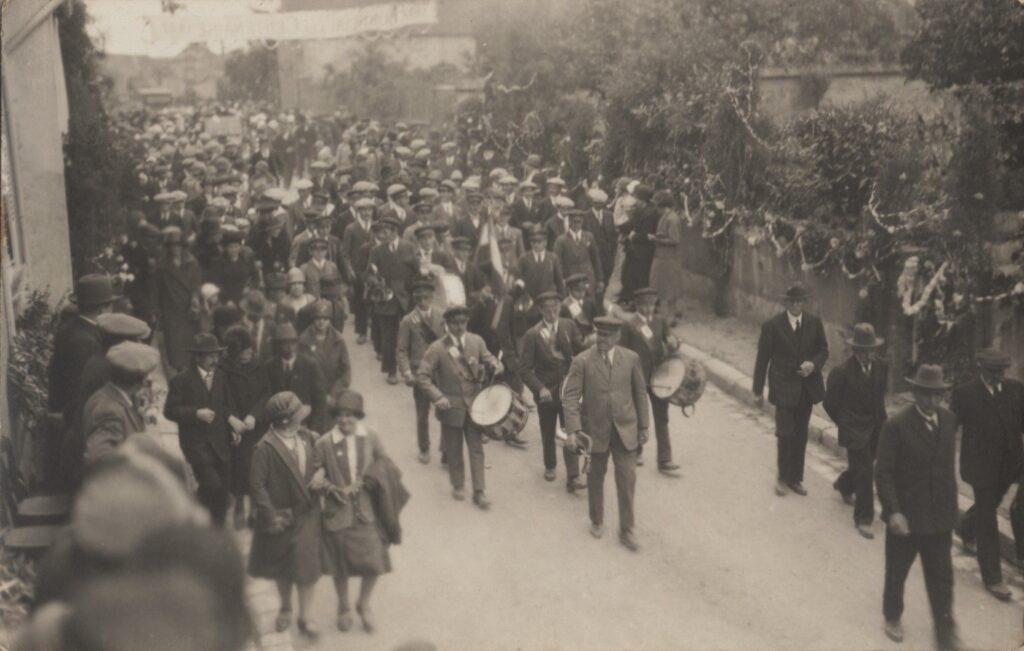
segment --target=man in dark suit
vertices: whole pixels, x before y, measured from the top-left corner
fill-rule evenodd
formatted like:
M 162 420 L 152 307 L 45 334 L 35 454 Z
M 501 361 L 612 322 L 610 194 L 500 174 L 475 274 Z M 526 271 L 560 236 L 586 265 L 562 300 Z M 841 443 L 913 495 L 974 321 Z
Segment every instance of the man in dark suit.
M 101 314 L 111 311 L 111 306 L 116 298 L 110 276 L 105 274 L 88 274 L 78 279 L 71 301 L 78 307 L 78 314 L 70 319 L 58 332 L 54 339 L 54 350 L 50 361 L 49 374 L 48 405 L 49 411 L 64 413 L 66 426 L 71 424 L 82 371 L 88 359 L 103 352 L 102 334 L 95 320 Z
M 385 293 L 373 304 L 373 316 L 375 324 L 379 329 L 382 370 L 387 376 L 387 382 L 393 385 L 398 384 L 396 352 L 398 328 L 402 316 L 408 311 L 410 304 L 408 291 L 412 268 L 416 266 L 416 254 L 409 242 L 402 242 L 397 235 L 401 226 L 393 217 L 383 217 L 378 222 L 382 238 L 381 243 L 371 249 L 368 260 L 368 269 L 373 269 L 383 283 Z
M 540 295 L 537 301 L 542 316 L 542 320 L 525 332 L 519 345 L 519 369 L 523 381 L 533 393 L 538 412 L 543 450 L 544 476 L 547 481 L 553 481 L 556 476 L 556 445 L 555 438 L 556 424 L 560 419 L 565 427 L 560 393 L 563 380 L 567 376 L 573 357 L 583 349 L 583 339 L 572 320 L 558 317 L 561 299 L 557 293 L 548 291 Z M 570 448 L 563 448 L 563 458 L 566 470 L 566 487 L 569 494 L 586 486 L 579 478 L 579 465 L 577 456 Z
M 396 353 L 398 369 L 408 387 L 412 387 L 415 406 L 418 450 L 420 463 L 429 463 L 429 412 L 431 404 L 430 396 L 416 384 L 415 374 L 429 345 L 445 334 L 445 326 L 442 314 L 431 307 L 435 287 L 431 280 L 425 279 L 413 282 L 412 293 L 415 306 L 400 322 Z
M 960 463 L 961 478 L 973 487 L 974 504 L 966 513 L 957 530 L 965 544 L 976 543 L 978 562 L 986 589 L 999 600 L 1008 601 L 1013 595 L 1002 579 L 997 510 L 1010 486 L 1020 481 L 1024 454 L 1022 443 L 1024 428 L 1024 384 L 1004 376 L 1010 364 L 1010 356 L 995 347 L 979 351 L 975 356 L 980 370 L 979 377 L 956 388 L 952 394 L 951 407 L 962 427 Z M 1010 514 L 1018 549 L 1022 542 L 1019 509 L 1013 508 Z M 1018 491 L 1018 503 L 1022 497 Z
M 472 246 L 469 240 L 464 237 L 455 237 L 449 242 L 453 253 L 453 265 L 452 272 L 459 276 L 465 292 L 467 305 L 471 308 L 478 302 L 484 289 L 487 285 L 487 280 L 483 272 L 478 265 L 471 260 Z
M 904 608 L 904 585 L 915 558 L 921 556 L 927 592 L 932 612 L 937 645 L 941 649 L 959 648 L 952 608 L 953 593 L 952 532 L 957 520 L 957 484 L 955 472 L 956 416 L 939 405 L 943 395 L 951 386 L 944 381 L 941 366 L 921 365 L 913 378 L 907 378 L 913 389 L 914 404 L 906 407 L 886 422 L 881 431 L 876 469 L 876 478 L 883 519 L 887 524 L 885 547 L 885 576 L 883 602 L 886 635 L 895 642 L 902 642 L 904 635 L 900 619 Z
M 657 291 L 650 287 L 637 290 L 634 295 L 637 312 L 624 324 L 622 340 L 622 345 L 635 352 L 640 358 L 651 404 L 657 445 L 657 458 L 658 468 L 661 473 L 676 478 L 679 465 L 673 462 L 671 444 L 668 427 L 669 419 L 668 412 L 670 404 L 667 399 L 660 398 L 649 390 L 652 375 L 665 358 L 679 347 L 679 342 L 671 332 L 667 322 L 662 317 L 655 315 L 658 298 Z M 642 465 L 642 445 L 637 450 L 637 465 Z
M 370 307 L 365 297 L 365 281 L 368 256 L 362 252 L 370 250 L 365 246 L 373 241 L 372 227 L 375 204 L 371 198 L 363 197 L 355 200 L 356 219 L 346 228 L 342 242 L 342 249 L 354 272 L 352 292 L 352 310 L 355 316 L 355 329 L 357 336 L 357 343 L 361 345 L 366 343 L 369 323 L 369 313 Z
M 590 208 L 586 212 L 586 218 L 583 225 L 583 229 L 593 234 L 599 252 L 603 277 L 598 279 L 606 285 L 614 267 L 615 257 L 618 240 L 618 232 L 615 226 L 612 212 L 606 208 L 608 197 L 606 193 L 599 188 L 593 187 L 586 193 L 590 203 Z
M 549 249 L 553 249 L 559 237 L 568 232 L 570 225 L 570 215 L 575 209 L 575 204 L 569 197 L 562 195 L 552 198 L 552 204 L 555 210 L 554 214 L 548 217 L 544 224 Z
M 216 367 L 222 349 L 213 334 L 199 332 L 188 350 L 193 356 L 193 364 L 171 379 L 164 409 L 164 416 L 178 425 L 179 444 L 186 460 L 191 466 L 198 484 L 197 498 L 209 511 L 214 522 L 221 527 L 224 523 L 230 495 L 231 447 L 241 440 L 240 422 L 236 423 L 235 407 L 223 372 Z
M 437 245 L 436 228 L 433 224 L 418 224 L 415 229 L 415 255 L 408 262 L 409 267 L 407 277 L 411 294 L 411 286 L 413 282 L 420 280 L 429 280 L 440 273 L 450 273 L 455 265 L 452 257 Z
M 600 255 L 594 235 L 583 228 L 586 212 L 582 210 L 572 210 L 569 216 L 570 227 L 568 231 L 559 236 L 555 242 L 553 252 L 557 255 L 565 275 L 580 273 L 586 274 L 596 295 L 600 296 L 604 289 L 604 276 Z
M 537 186 L 531 180 L 525 180 L 519 184 L 519 195 L 511 205 L 510 225 L 525 232 L 540 224 L 540 218 L 539 202 L 536 197 Z
M 438 193 L 438 200 L 437 205 L 433 207 L 430 217 L 432 223 L 443 222 L 451 228 L 463 218 L 464 214 L 460 206 L 456 204 L 455 197 L 457 186 L 453 181 L 446 179 L 439 184 L 437 189 Z
M 471 188 L 466 190 L 465 201 L 465 213 L 455 221 L 451 228 L 452 237 L 465 237 L 472 243 L 474 250 L 478 246 L 481 228 L 485 220 L 482 210 L 483 197 L 479 190 Z
M 603 534 L 603 486 L 610 455 L 614 463 L 619 515 L 619 540 L 629 550 L 636 551 L 638 546 L 632 530 L 634 525 L 633 500 L 635 489 L 635 459 L 637 447 L 646 443 L 649 435 L 648 398 L 640 358 L 630 350 L 617 346 L 622 322 L 612 317 L 599 317 L 594 321 L 598 334 L 596 344 L 574 358 L 562 391 L 562 402 L 568 435 L 565 445 L 570 449 L 580 449 L 580 434 L 586 434 L 592 440 L 590 472 L 588 478 L 588 496 L 592 535 L 599 539 Z
M 807 493 L 802 483 L 809 422 L 812 406 L 824 398 L 824 383 L 821 370 L 828 357 L 828 347 L 823 325 L 818 317 L 802 312 L 809 295 L 803 284 L 797 283 L 788 289 L 783 298 L 785 310 L 762 324 L 753 379 L 753 392 L 759 404 L 763 404 L 763 390 L 767 378 L 769 390 L 769 402 L 775 406 L 778 475 L 775 491 L 781 497 L 790 489 L 799 496 Z
M 572 319 L 583 336 L 587 338 L 593 331 L 593 319 L 600 315 L 597 305 L 590 294 L 589 277 L 583 273 L 579 273 L 566 276 L 564 280 L 567 290 L 567 295 L 562 304 L 560 317 Z
M 518 272 L 525 285 L 527 292 L 534 301 L 542 292 L 555 291 L 560 295 L 564 295 L 564 285 L 561 265 L 557 255 L 547 250 L 547 235 L 545 230 L 541 228 L 535 228 L 529 235 L 531 250 L 521 256 L 518 261 Z
M 884 361 L 876 358 L 871 353 L 885 342 L 876 336 L 873 325 L 861 322 L 854 327 L 853 339 L 847 340 L 853 352 L 848 360 L 830 372 L 824 399 L 825 410 L 838 427 L 840 445 L 847 449 L 848 467 L 834 482 L 833 487 L 842 494 L 844 502 L 854 504 L 854 524 L 858 532 L 867 539 L 874 539 L 871 527 L 874 517 L 874 504 L 873 467 L 878 438 L 882 426 L 886 419 L 885 400 L 888 369 Z
M 265 371 L 270 384 L 270 393 L 274 394 L 284 391 L 290 391 L 296 394 L 304 404 L 310 406 L 311 410 L 305 423 L 310 429 L 322 433 L 329 427 L 326 403 L 327 382 L 317 362 L 307 355 L 298 352 L 298 335 L 293 324 L 287 321 L 276 325 L 273 337 L 274 357 L 265 363 Z

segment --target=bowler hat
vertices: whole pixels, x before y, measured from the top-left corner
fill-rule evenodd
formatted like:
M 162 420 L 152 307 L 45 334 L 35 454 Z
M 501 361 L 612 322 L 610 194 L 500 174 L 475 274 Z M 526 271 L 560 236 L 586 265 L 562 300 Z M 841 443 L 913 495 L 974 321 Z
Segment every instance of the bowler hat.
M 809 298 L 810 294 L 806 287 L 801 283 L 797 282 L 790 287 L 781 295 L 784 300 L 798 300 L 803 301 Z
M 990 347 L 978 351 L 975 355 L 978 365 L 982 368 L 994 370 L 1002 370 L 1011 366 L 1011 361 L 1010 357 L 1006 352 L 994 347 Z
M 945 381 L 942 367 L 938 365 L 921 364 L 918 368 L 913 378 L 906 378 L 907 382 L 916 388 L 935 391 L 943 391 L 950 388 L 952 384 Z
M 856 348 L 872 348 L 880 346 L 884 344 L 884 339 L 876 337 L 873 325 L 869 323 L 859 323 L 854 326 L 853 337 L 847 340 L 847 344 Z
M 110 304 L 118 298 L 114 291 L 112 278 L 109 274 L 86 274 L 78 279 L 74 294 L 68 299 L 80 307 L 95 307 Z
M 225 349 L 220 345 L 215 335 L 208 333 L 198 333 L 193 338 L 193 342 L 191 346 L 184 349 L 188 352 L 203 354 L 219 353 Z
M 529 241 L 542 240 L 547 240 L 547 234 L 543 227 L 538 226 L 532 229 L 529 234 Z

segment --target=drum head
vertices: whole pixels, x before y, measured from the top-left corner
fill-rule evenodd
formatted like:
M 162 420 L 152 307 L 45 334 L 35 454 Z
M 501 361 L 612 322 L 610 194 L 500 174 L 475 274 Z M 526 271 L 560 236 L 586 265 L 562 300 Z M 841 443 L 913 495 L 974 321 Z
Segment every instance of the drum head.
M 513 392 L 507 385 L 498 384 L 482 389 L 474 399 L 470 409 L 470 416 L 474 423 L 482 427 L 490 427 L 500 422 L 507 416 L 513 402 Z
M 660 399 L 667 399 L 673 395 L 681 384 L 686 374 L 686 362 L 681 357 L 669 357 L 652 373 L 651 382 L 651 392 Z

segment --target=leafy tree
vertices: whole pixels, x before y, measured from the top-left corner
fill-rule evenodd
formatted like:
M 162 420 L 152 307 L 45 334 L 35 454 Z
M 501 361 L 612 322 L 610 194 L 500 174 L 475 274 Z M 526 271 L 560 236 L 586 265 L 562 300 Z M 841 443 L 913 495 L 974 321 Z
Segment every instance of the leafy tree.
M 279 81 L 276 49 L 272 49 L 261 44 L 254 43 L 247 50 L 230 53 L 225 62 L 224 77 L 218 81 L 218 95 L 222 100 L 268 102 L 276 104 L 279 100 Z

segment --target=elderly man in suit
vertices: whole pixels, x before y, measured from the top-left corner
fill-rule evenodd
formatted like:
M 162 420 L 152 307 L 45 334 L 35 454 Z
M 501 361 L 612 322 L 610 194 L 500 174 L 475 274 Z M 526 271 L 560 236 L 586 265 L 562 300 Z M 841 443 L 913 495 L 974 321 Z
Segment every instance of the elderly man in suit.
M 602 295 L 604 287 L 604 276 L 600 254 L 594 235 L 583 228 L 586 215 L 584 210 L 572 210 L 569 215 L 569 230 L 558 237 L 555 242 L 553 252 L 557 255 L 562 267 L 562 271 L 566 276 L 581 273 L 585 273 L 596 295 Z
M 443 315 L 431 307 L 435 289 L 433 281 L 426 279 L 413 282 L 412 293 L 415 307 L 403 318 L 399 326 L 396 356 L 399 372 L 407 386 L 412 387 L 415 406 L 417 438 L 420 463 L 429 463 L 429 412 L 431 404 L 431 397 L 424 389 L 416 384 L 415 374 L 428 347 L 446 333 Z
M 160 353 L 149 345 L 133 342 L 123 342 L 110 348 L 106 355 L 106 359 L 110 365 L 110 379 L 86 401 L 83 410 L 82 429 L 85 442 L 84 459 L 86 464 L 113 451 L 132 435 L 140 434 L 145 431 L 145 421 L 135 402 L 135 396 L 145 385 L 146 378 L 160 363 Z
M 485 494 L 484 457 L 481 431 L 473 424 L 469 416 L 470 406 L 481 389 L 489 368 L 495 375 L 503 370 L 502 364 L 488 351 L 481 337 L 466 331 L 468 320 L 468 310 L 464 305 L 447 308 L 444 314 L 448 334 L 430 344 L 417 370 L 416 379 L 418 386 L 429 395 L 441 425 L 442 437 L 454 499 L 463 501 L 465 476 L 463 452 L 463 439 L 468 447 L 474 504 L 485 511 L 491 505 Z
M 186 460 L 191 466 L 198 484 L 198 500 L 209 510 L 214 523 L 224 525 L 230 494 L 231 446 L 239 444 L 244 424 L 235 414 L 235 406 L 224 373 L 216 367 L 222 348 L 213 334 L 198 333 L 188 351 L 193 354 L 193 364 L 171 379 L 164 409 L 164 416 L 178 425 L 179 444 Z
M 846 340 L 852 351 L 850 358 L 829 373 L 823 407 L 838 427 L 840 445 L 847 449 L 848 467 L 836 480 L 833 485 L 847 504 L 854 504 L 854 526 L 865 539 L 874 539 L 871 525 L 874 519 L 874 459 L 879 435 L 886 418 L 885 399 L 888 371 L 887 364 L 871 354 L 885 342 L 875 335 L 874 327 L 868 323 L 855 324 L 852 340 Z
M 531 250 L 519 257 L 517 266 L 519 275 L 525 284 L 526 290 L 532 299 L 536 300 L 537 296 L 544 292 L 551 291 L 564 295 L 564 282 L 561 264 L 557 255 L 547 249 L 548 236 L 544 228 L 535 228 L 529 235 Z
M 588 496 L 592 535 L 597 538 L 602 537 L 604 508 L 603 489 L 609 455 L 614 462 L 619 514 L 619 540 L 628 550 L 635 551 L 639 548 L 633 533 L 634 520 L 633 501 L 635 490 L 635 460 L 637 448 L 647 441 L 649 435 L 648 396 L 640 359 L 634 352 L 618 346 L 622 322 L 613 317 L 600 317 L 594 320 L 598 335 L 595 345 L 574 358 L 562 391 L 562 402 L 568 434 L 566 447 L 578 450 L 581 443 L 579 435 L 585 433 L 592 441 L 590 471 L 588 477 Z
M 557 293 L 549 291 L 539 295 L 537 302 L 543 318 L 523 335 L 519 345 L 519 367 L 522 380 L 533 393 L 539 417 L 546 481 L 553 481 L 556 476 L 556 448 L 555 435 L 557 422 L 561 419 L 563 428 L 565 423 L 560 394 L 562 383 L 567 375 L 573 358 L 583 349 L 583 339 L 572 320 L 558 317 L 561 299 Z M 577 456 L 570 448 L 563 448 L 563 458 L 566 470 L 566 487 L 569 494 L 586 486 L 579 478 L 579 465 Z
M 656 289 L 648 287 L 639 289 L 633 294 L 637 311 L 625 324 L 622 340 L 623 345 L 636 353 L 640 357 L 645 381 L 649 387 L 654 372 L 667 356 L 679 348 L 679 342 L 671 332 L 668 323 L 661 317 L 656 315 L 658 296 Z M 669 402 L 648 390 L 652 410 L 657 446 L 657 457 L 658 469 L 662 474 L 672 477 L 678 476 L 679 465 L 672 461 L 672 450 L 668 427 L 669 419 Z M 642 465 L 642 445 L 637 449 L 637 465 Z
M 326 427 L 326 395 L 329 387 L 319 365 L 313 358 L 299 351 L 298 335 L 294 325 L 290 322 L 283 322 L 275 326 L 273 338 L 274 357 L 267 361 L 264 367 L 270 386 L 271 394 L 287 391 L 295 393 L 304 404 L 310 406 L 310 411 L 304 424 L 311 429 L 321 433 Z
M 759 404 L 763 404 L 763 390 L 767 378 L 769 391 L 769 402 L 775 406 L 778 475 L 775 491 L 780 497 L 791 491 L 799 495 L 808 494 L 802 483 L 809 421 L 813 405 L 823 400 L 825 389 L 821 370 L 828 357 L 829 352 L 823 324 L 819 318 L 803 311 L 803 306 L 810 296 L 803 284 L 797 283 L 788 289 L 783 298 L 785 310 L 762 324 L 753 379 L 753 392 Z
M 913 378 L 909 378 L 914 402 L 887 421 L 881 431 L 876 468 L 876 478 L 883 519 L 887 524 L 885 547 L 885 575 L 883 601 L 886 635 L 895 642 L 901 642 L 904 636 L 901 621 L 904 604 L 904 585 L 914 560 L 920 554 L 933 620 L 937 644 L 940 649 L 954 649 L 959 647 L 952 609 L 953 595 L 952 534 L 958 515 L 955 458 L 957 420 L 955 415 L 939 405 L 951 385 L 945 382 L 941 366 L 921 365 Z
M 996 598 L 1007 602 L 1013 595 L 1003 581 L 1001 567 L 997 518 L 997 510 L 1010 486 L 1020 481 L 1024 454 L 1022 450 L 1022 434 L 1024 430 L 1024 384 L 1004 376 L 1010 364 L 1009 354 L 995 348 L 988 348 L 975 353 L 980 372 L 978 377 L 954 389 L 950 406 L 962 427 L 960 469 L 962 479 L 973 487 L 974 502 L 957 529 L 957 533 L 966 544 L 976 543 L 977 557 L 985 587 Z M 1022 544 L 1018 510 L 1012 508 L 1011 513 L 1018 550 Z

